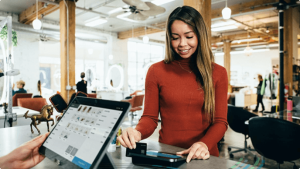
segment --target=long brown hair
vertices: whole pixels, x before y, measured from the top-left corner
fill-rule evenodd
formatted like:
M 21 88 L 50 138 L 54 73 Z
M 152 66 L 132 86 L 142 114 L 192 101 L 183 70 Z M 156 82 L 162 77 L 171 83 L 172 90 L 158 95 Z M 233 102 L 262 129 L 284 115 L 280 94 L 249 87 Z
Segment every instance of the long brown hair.
M 41 86 L 41 81 L 39 80 L 37 84 L 38 91 L 40 92 L 40 95 L 42 95 Z
M 167 21 L 166 36 L 166 54 L 164 59 L 165 63 L 169 63 L 173 61 L 181 58 L 175 51 L 172 46 L 171 43 L 172 36 L 171 27 L 174 21 L 178 20 L 182 21 L 192 27 L 192 28 L 198 39 L 198 44 L 197 49 L 191 57 L 190 62 L 190 66 L 197 78 L 197 81 L 203 89 L 204 93 L 204 110 L 207 114 L 209 119 L 214 121 L 215 103 L 215 93 L 213 83 L 212 74 L 214 58 L 211 49 L 211 45 L 209 44 L 207 30 L 204 20 L 199 12 L 193 8 L 188 6 L 184 6 L 180 7 L 177 7 L 170 15 Z

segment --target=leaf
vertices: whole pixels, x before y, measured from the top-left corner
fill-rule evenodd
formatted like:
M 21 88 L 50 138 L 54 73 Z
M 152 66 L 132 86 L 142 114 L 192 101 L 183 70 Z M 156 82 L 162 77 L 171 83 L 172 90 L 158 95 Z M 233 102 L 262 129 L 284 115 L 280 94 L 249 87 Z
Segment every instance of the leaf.
M 3 40 L 7 40 L 7 26 L 4 26 L 0 33 L 0 38 Z M 17 46 L 17 35 L 16 31 L 12 30 L 12 40 L 13 46 Z

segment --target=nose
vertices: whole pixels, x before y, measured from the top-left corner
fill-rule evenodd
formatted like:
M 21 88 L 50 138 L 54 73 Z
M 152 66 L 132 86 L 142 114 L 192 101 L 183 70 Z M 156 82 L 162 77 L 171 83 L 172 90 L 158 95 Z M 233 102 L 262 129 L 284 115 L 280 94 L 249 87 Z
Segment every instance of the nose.
M 186 38 L 180 38 L 179 48 L 180 47 L 182 47 L 187 45 L 187 43 Z

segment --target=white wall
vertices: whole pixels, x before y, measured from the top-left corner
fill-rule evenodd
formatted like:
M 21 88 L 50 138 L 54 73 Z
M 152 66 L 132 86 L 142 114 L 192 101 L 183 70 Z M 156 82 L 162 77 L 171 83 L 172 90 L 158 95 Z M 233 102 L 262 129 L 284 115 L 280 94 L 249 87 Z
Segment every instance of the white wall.
M 247 56 L 243 54 L 232 54 L 231 57 L 231 72 L 235 71 L 236 75 L 232 74 L 230 79 L 236 78 L 238 79 L 238 83 L 234 85 L 243 85 L 253 87 L 257 86 L 258 82 L 257 77 L 258 74 L 260 74 L 264 77 L 270 73 L 272 72 L 272 60 L 276 60 L 279 56 L 279 54 L 278 50 L 272 50 L 270 51 L 269 51 L 254 53 L 253 52 L 251 56 Z
M 30 93 L 32 93 L 36 94 L 37 92 L 37 83 L 39 79 L 39 44 L 36 40 L 38 37 L 38 35 L 28 33 L 18 32 L 17 31 L 18 42 L 17 47 L 13 47 L 13 52 L 14 68 L 20 70 L 20 75 L 14 77 L 14 83 L 19 80 L 23 80 L 26 83 L 24 88 Z M 16 86 L 14 90 L 17 90 Z

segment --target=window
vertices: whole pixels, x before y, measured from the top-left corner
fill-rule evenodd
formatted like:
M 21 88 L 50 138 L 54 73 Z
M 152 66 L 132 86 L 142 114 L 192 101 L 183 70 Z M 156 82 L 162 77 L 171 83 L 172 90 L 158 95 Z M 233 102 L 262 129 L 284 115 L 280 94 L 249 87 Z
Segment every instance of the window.
M 128 85 L 130 92 L 132 92 L 136 90 L 144 90 L 145 88 L 145 78 L 148 70 L 151 65 L 164 59 L 164 45 L 162 44 L 157 44 L 151 43 L 145 44 L 141 42 L 133 41 L 128 40 Z

